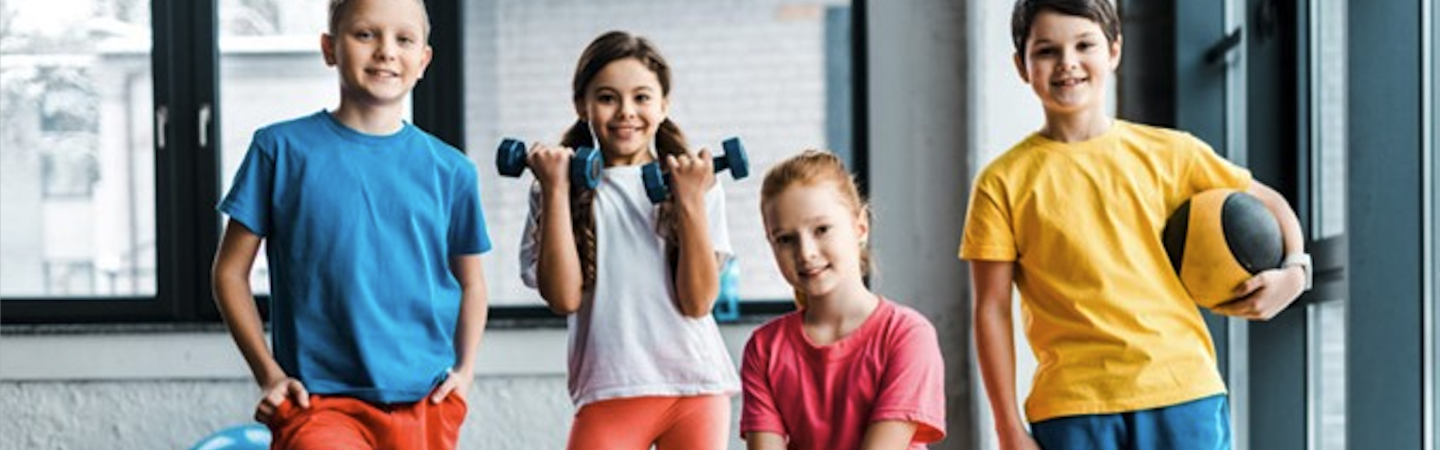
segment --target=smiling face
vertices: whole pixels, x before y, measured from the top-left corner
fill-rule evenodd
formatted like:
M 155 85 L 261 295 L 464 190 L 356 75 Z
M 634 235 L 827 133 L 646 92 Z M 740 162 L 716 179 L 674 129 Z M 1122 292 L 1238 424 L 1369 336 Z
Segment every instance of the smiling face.
M 763 218 L 772 251 L 784 277 L 794 288 L 811 298 L 823 299 L 837 294 L 864 288 L 861 256 L 863 243 L 868 237 L 869 222 L 856 208 L 847 201 L 831 180 L 812 183 L 795 183 L 765 201 L 762 205 Z
M 667 117 L 668 101 L 657 74 L 638 59 L 625 57 L 606 64 L 588 84 L 581 99 L 576 106 L 580 119 L 589 122 L 608 165 L 632 165 L 645 163 L 654 159 L 650 147 L 661 124 Z
M 342 102 L 354 102 L 379 106 L 398 106 L 423 75 L 431 57 L 432 50 L 426 43 L 426 18 L 423 4 L 415 0 L 357 0 L 342 11 L 335 30 L 322 36 L 322 49 L 327 65 L 336 67 L 340 78 Z
M 1030 85 L 1049 114 L 1067 114 L 1103 111 L 1106 85 L 1110 75 L 1118 67 L 1121 53 L 1121 43 L 1119 38 L 1113 43 L 1108 40 L 1100 25 L 1084 17 L 1063 14 L 1050 10 L 1043 10 L 1036 15 L 1024 47 L 1025 55 L 1015 54 L 1015 63 L 1022 79 Z

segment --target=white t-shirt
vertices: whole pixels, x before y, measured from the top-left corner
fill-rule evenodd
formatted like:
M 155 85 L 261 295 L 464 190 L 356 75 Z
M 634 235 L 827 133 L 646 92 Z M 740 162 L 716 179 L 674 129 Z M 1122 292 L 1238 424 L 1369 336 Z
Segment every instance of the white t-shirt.
M 665 244 L 657 231 L 657 207 L 647 200 L 639 166 L 606 167 L 594 200 L 597 240 L 597 279 L 592 292 L 585 292 L 580 310 L 569 317 L 569 391 L 577 408 L 599 400 L 647 396 L 731 395 L 739 391 L 738 377 L 712 315 L 691 319 L 680 314 L 665 256 Z M 520 253 L 522 277 L 527 285 L 535 288 L 538 253 L 540 194 L 537 184 L 531 193 L 530 209 Z M 718 256 L 727 257 L 733 253 L 728 232 L 723 189 L 718 182 L 706 195 L 710 238 Z

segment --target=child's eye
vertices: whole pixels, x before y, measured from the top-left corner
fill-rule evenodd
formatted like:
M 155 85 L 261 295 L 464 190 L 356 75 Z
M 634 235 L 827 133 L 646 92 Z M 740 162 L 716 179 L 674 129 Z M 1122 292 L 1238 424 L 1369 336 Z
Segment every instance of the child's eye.
M 820 235 L 825 235 L 830 231 L 831 227 L 830 225 L 822 225 L 815 228 L 815 234 Z
M 354 37 L 361 40 L 368 40 L 374 37 L 374 33 L 367 30 L 362 30 L 354 32 Z
M 635 96 L 635 101 L 639 103 L 643 103 L 648 102 L 651 98 L 652 97 L 648 94 L 639 94 Z
M 777 236 L 773 238 L 776 243 L 780 245 L 789 245 L 795 243 L 795 236 L 786 234 L 788 235 L 783 235 Z
M 607 103 L 605 104 L 611 103 L 615 101 L 615 96 L 611 94 L 606 93 L 604 94 L 599 94 L 596 96 L 596 100 L 601 103 Z

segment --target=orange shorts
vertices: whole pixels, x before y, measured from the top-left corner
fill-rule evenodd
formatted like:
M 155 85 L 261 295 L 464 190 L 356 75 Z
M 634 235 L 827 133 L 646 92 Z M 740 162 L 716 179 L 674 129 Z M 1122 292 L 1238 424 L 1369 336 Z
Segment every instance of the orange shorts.
M 645 450 L 654 445 L 657 450 L 724 450 L 728 445 L 730 422 L 730 397 L 722 395 L 708 395 L 693 397 L 643 397 L 603 400 L 585 405 L 577 413 L 571 430 L 568 450 Z
M 281 404 L 268 425 L 273 435 L 271 450 L 302 450 L 325 449 L 360 450 L 384 449 L 403 450 L 450 450 L 456 448 L 460 428 L 468 409 L 464 399 L 452 393 L 441 404 L 432 404 L 428 397 L 412 404 L 379 405 L 348 397 L 310 395 L 310 408 L 302 409 L 292 400 Z

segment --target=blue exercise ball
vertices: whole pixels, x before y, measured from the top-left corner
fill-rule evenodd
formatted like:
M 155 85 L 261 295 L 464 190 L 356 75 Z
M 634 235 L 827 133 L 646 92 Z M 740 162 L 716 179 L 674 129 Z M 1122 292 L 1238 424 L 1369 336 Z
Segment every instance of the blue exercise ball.
M 206 437 L 192 446 L 189 450 L 268 450 L 272 439 L 269 429 L 262 425 L 256 424 L 250 424 L 226 428 Z

